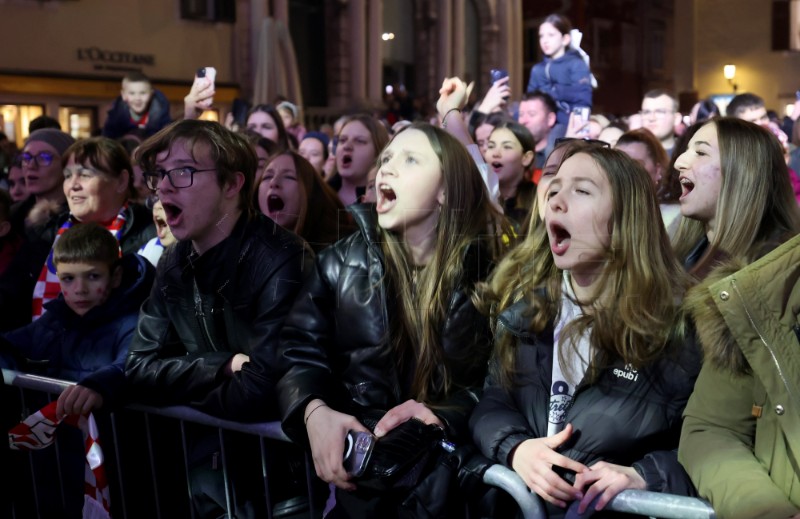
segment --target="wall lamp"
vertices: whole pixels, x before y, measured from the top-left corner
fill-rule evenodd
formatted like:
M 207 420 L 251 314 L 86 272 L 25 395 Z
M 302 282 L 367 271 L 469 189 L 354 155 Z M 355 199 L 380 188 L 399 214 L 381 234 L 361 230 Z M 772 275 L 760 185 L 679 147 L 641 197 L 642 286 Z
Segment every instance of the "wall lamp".
M 723 73 L 729 84 L 732 88 L 735 95 L 739 86 L 734 82 L 736 71 L 736 66 L 733 64 L 726 64 L 723 69 Z

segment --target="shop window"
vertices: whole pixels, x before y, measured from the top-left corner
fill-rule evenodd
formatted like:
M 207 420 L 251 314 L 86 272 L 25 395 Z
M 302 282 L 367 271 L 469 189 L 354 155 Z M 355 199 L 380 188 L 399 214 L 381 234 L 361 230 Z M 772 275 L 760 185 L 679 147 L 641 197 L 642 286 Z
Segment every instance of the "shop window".
M 58 117 L 62 129 L 68 133 L 76 139 L 79 139 L 91 137 L 95 129 L 96 113 L 96 109 L 92 107 L 63 106 L 59 108 Z
M 21 147 L 23 142 L 28 136 L 28 128 L 31 120 L 44 114 L 44 105 L 0 105 L 0 131 L 6 134 L 9 140 L 15 142 L 18 147 Z

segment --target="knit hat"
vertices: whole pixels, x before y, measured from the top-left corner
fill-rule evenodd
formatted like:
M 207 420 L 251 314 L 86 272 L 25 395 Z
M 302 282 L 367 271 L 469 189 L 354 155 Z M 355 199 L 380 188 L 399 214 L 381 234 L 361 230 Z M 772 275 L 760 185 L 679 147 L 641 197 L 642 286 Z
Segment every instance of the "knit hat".
M 311 131 L 306 133 L 302 140 L 305 140 L 309 138 L 314 138 L 318 140 L 323 144 L 323 148 L 327 150 L 329 142 L 329 137 L 325 133 L 317 131 Z
M 58 152 L 59 156 L 63 156 L 64 152 L 73 144 L 76 142 L 72 136 L 60 130 L 51 128 L 45 128 L 37 130 L 30 134 L 25 144 L 38 141 L 43 142 L 51 146 Z
M 283 101 L 276 106 L 278 110 L 282 109 L 286 109 L 292 113 L 292 117 L 296 119 L 298 116 L 298 110 L 296 106 L 292 103 L 288 101 Z

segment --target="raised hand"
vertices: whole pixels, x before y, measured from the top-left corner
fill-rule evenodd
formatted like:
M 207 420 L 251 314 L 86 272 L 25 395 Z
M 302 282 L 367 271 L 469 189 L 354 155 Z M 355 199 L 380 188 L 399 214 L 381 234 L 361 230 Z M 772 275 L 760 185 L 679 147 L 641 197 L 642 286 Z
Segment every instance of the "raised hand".
M 504 77 L 493 83 L 478 108 L 478 111 L 486 114 L 491 113 L 506 105 L 506 100 L 510 94 L 509 77 Z

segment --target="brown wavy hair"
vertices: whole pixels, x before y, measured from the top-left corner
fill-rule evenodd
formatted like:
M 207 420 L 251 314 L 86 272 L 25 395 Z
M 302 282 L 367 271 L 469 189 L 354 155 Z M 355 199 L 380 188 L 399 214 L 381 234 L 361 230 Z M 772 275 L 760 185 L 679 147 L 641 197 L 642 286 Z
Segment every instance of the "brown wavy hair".
M 571 149 L 565 155 L 561 163 L 580 153 L 588 155 L 606 175 L 611 188 L 612 203 L 611 240 L 606 256 L 606 266 L 598 281 L 602 294 L 596 294 L 589 302 L 581 302 L 585 313 L 564 327 L 558 356 L 562 366 L 568 366 L 567 357 L 578 354 L 575 339 L 588 333 L 592 349 L 587 376 L 591 380 L 595 379 L 599 371 L 618 358 L 638 369 L 661 357 L 674 337 L 684 333 L 683 318 L 679 308 L 679 301 L 688 285 L 688 279 L 673 254 L 661 216 L 651 179 L 643 167 L 621 151 L 595 146 Z M 545 226 L 538 224 L 509 258 L 502 261 L 493 275 L 492 285 L 496 288 L 505 286 L 512 295 L 501 299 L 502 306 L 517 300 L 526 300 L 528 309 L 529 331 L 540 334 L 557 319 L 562 297 L 563 271 L 557 268 L 553 259 Z M 509 388 L 513 384 L 517 374 L 516 357 L 517 342 L 511 334 L 498 329 L 493 370 L 498 379 Z M 512 283 L 514 272 L 518 273 L 519 283 Z
M 335 242 L 340 238 L 351 234 L 355 227 L 350 216 L 334 190 L 323 180 L 321 176 L 307 160 L 296 152 L 291 150 L 286 150 L 270 157 L 265 169 L 278 157 L 286 155 L 292 159 L 298 179 L 298 185 L 301 191 L 300 213 L 294 229 L 290 229 L 307 241 L 316 253 Z M 258 198 L 258 186 L 255 190 L 255 197 Z
M 732 117 L 722 117 L 704 124 L 715 126 L 718 138 L 722 181 L 715 213 L 716 226 L 713 238 L 702 257 L 690 271 L 703 278 L 722 258 L 740 258 L 749 263 L 800 231 L 800 213 L 790 181 L 782 146 L 770 131 L 756 124 Z M 675 252 L 679 258 L 685 258 L 698 242 L 705 237 L 707 232 L 703 222 L 682 217 L 673 240 Z
M 448 372 L 444 361 L 440 335 L 452 295 L 461 282 L 465 271 L 464 258 L 467 249 L 479 242 L 483 252 L 497 259 L 504 249 L 502 235 L 511 236 L 510 226 L 492 204 L 486 187 L 475 163 L 461 143 L 445 131 L 426 123 L 415 123 L 398 132 L 419 131 L 425 135 L 440 161 L 445 197 L 436 228 L 437 237 L 433 258 L 421 269 L 413 267 L 408 249 L 396 233 L 379 228 L 380 241 L 386 260 L 386 280 L 397 295 L 397 311 L 390 321 L 391 340 L 402 366 L 415 366 L 411 392 L 418 401 L 433 404 L 451 392 L 452 374 Z M 477 360 L 481 355 L 472 355 Z

